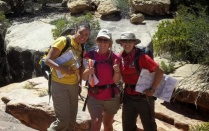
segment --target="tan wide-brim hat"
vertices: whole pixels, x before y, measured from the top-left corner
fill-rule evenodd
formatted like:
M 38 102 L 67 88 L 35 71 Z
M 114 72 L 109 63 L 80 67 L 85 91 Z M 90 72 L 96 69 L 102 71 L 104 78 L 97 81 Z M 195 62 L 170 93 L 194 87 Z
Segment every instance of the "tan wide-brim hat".
M 142 41 L 138 39 L 137 40 L 135 34 L 132 32 L 122 32 L 119 39 L 116 39 L 116 43 L 121 44 L 121 42 L 119 41 L 124 40 L 135 40 L 137 45 L 139 43 Z

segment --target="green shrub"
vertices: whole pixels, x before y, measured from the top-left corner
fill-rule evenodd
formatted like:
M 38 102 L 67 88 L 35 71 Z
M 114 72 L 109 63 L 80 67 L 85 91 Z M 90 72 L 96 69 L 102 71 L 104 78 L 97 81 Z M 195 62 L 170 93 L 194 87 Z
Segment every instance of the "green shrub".
M 91 30 L 96 30 L 97 32 L 100 28 L 100 25 L 98 21 L 99 20 L 94 19 L 93 15 L 90 13 L 85 14 L 87 15 L 78 16 L 80 17 L 75 17 L 73 16 L 68 19 L 66 18 L 61 18 L 51 22 L 51 24 L 55 25 L 55 29 L 52 29 L 53 35 L 56 39 L 60 34 L 61 32 L 67 28 L 75 28 L 76 26 L 77 25 L 82 22 L 86 21 L 86 22 L 90 23 L 91 27 Z
M 189 131 L 208 131 L 209 127 L 209 122 L 206 122 L 204 123 L 192 126 L 190 126 Z
M 25 89 L 31 89 L 35 86 L 31 84 L 32 83 L 27 82 L 23 87 Z
M 175 70 L 174 65 L 174 63 L 170 62 L 167 66 L 163 60 L 160 64 L 160 66 L 163 70 L 165 74 L 167 74 L 171 73 Z
M 48 95 L 48 91 L 46 90 L 40 90 L 39 92 L 38 90 L 38 95 L 39 97 L 43 97 Z
M 201 7 L 200 5 L 196 5 L 196 9 L 198 9 L 198 12 L 193 10 L 193 9 L 188 7 L 182 6 L 180 6 L 177 12 L 178 12 L 177 18 L 176 16 L 173 21 L 166 20 L 159 24 L 158 29 L 158 31 L 154 34 L 153 38 L 154 48 L 158 55 L 165 53 L 170 52 L 172 60 L 182 60 L 187 61 L 191 63 L 196 63 L 205 64 L 209 65 L 209 25 L 208 27 L 209 18 L 206 14 L 205 12 L 205 8 Z
M 113 0 L 113 2 L 116 6 L 116 7 L 120 9 L 121 15 L 121 16 L 126 18 L 130 18 L 131 9 L 130 0 Z
M 6 29 L 10 24 L 8 19 L 7 19 L 2 11 L 0 11 L 0 23 L 1 29 L 4 28 L 2 29 Z

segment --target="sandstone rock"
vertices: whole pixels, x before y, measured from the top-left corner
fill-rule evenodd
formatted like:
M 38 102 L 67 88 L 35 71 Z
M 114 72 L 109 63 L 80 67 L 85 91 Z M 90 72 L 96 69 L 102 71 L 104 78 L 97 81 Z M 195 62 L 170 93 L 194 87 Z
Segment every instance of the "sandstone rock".
M 169 14 L 170 2 L 170 0 L 147 0 L 149 1 L 145 0 L 131 0 L 131 7 L 133 8 L 134 12 L 138 12 L 150 15 L 164 15 Z
M 98 12 L 102 15 L 108 15 L 113 14 L 119 12 L 119 8 L 118 10 L 117 7 L 113 4 L 111 0 L 104 0 L 100 1 L 100 3 L 97 9 Z
M 45 78 L 41 77 L 36 78 L 27 80 L 23 82 L 13 84 L 0 88 L 0 96 L 6 105 L 6 112 L 9 113 L 16 118 L 26 125 L 35 129 L 45 131 L 46 129 L 55 118 L 53 109 L 52 105 L 53 103 L 48 104 L 48 95 L 39 98 L 38 92 L 43 88 L 47 89 L 47 82 Z M 198 113 L 188 109 L 186 109 L 187 112 L 180 106 L 170 103 L 166 103 L 159 99 L 158 99 L 155 106 L 156 110 L 155 114 L 156 116 L 156 120 L 158 127 L 158 131 L 166 131 L 170 130 L 175 131 L 187 131 L 188 127 L 193 124 L 197 124 L 203 121 L 201 116 Z M 77 118 L 76 131 L 80 131 L 89 130 L 90 126 L 90 116 L 88 112 L 88 108 L 84 113 L 82 110 L 83 105 L 83 101 L 79 100 L 79 105 Z M 115 116 L 113 126 L 115 131 L 122 131 L 121 108 Z M 138 117 L 137 123 L 139 130 L 143 130 L 141 123 Z M 29 82 L 33 87 L 29 89 L 23 88 Z M 82 91 L 82 96 L 86 96 L 87 90 L 84 88 Z M 103 125 L 102 128 L 103 130 Z
M 74 1 L 70 2 L 70 0 L 67 4 L 67 5 L 69 9 L 72 14 L 81 13 L 85 11 L 87 11 L 91 10 L 91 5 L 89 1 L 87 0 L 76 0 L 78 1 Z
M 130 20 L 131 23 L 136 24 L 141 24 L 144 20 L 144 18 L 143 14 L 137 13 L 139 14 L 132 14 Z

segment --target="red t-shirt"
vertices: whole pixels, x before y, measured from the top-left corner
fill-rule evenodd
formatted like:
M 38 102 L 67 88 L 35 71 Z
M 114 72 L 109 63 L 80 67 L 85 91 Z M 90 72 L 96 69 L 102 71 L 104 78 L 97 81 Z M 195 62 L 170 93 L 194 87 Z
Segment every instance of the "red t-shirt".
M 122 53 L 121 58 L 121 70 L 124 83 L 134 85 L 137 83 L 139 77 L 139 73 L 136 70 L 134 65 L 135 55 L 136 51 L 137 53 L 137 49 L 134 49 L 134 51 L 128 54 L 127 54 L 124 52 Z M 139 63 L 138 63 L 141 70 L 143 68 L 149 70 L 150 72 L 154 72 L 152 71 L 159 66 L 155 61 L 146 54 L 141 54 L 139 58 Z M 126 93 L 134 95 L 139 93 L 134 90 L 132 90 L 131 91 L 130 88 L 126 89 Z
M 90 52 L 87 52 L 84 57 L 88 59 L 89 58 L 95 60 L 97 63 L 95 71 L 95 75 L 96 75 L 99 81 L 99 83 L 94 86 L 101 86 L 109 84 L 114 84 L 113 79 L 113 65 L 116 58 L 117 60 L 118 65 L 120 63 L 120 59 L 117 55 L 112 52 L 111 56 L 109 56 L 109 52 L 108 52 L 104 54 L 98 54 L 98 52 L 96 51 L 92 52 L 94 53 L 93 58 Z M 107 100 L 112 98 L 112 90 L 111 88 L 107 88 L 105 89 L 100 89 L 98 93 L 99 94 L 93 94 L 90 92 L 89 91 L 89 95 L 92 95 L 96 98 L 100 100 Z M 110 57 L 112 64 L 111 64 L 107 62 L 101 63 L 99 62 L 104 61 L 108 59 L 108 57 Z M 116 93 L 118 92 L 115 87 L 114 89 Z

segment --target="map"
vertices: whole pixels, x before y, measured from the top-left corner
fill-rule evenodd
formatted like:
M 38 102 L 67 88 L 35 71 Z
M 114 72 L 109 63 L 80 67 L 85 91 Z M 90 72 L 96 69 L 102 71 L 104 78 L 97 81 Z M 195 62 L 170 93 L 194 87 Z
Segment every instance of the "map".
M 174 89 L 177 83 L 177 79 L 174 78 L 168 75 L 164 74 L 162 79 L 160 83 L 157 88 L 156 92 L 155 90 L 154 96 L 167 102 L 170 102 L 171 97 Z M 150 88 L 154 80 L 155 74 L 155 72 L 151 73 L 147 70 L 146 69 L 142 69 L 138 80 L 136 86 L 136 88 L 135 88 L 137 92 L 139 92 L 143 93 L 145 90 Z

